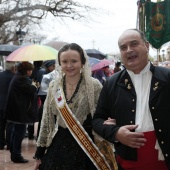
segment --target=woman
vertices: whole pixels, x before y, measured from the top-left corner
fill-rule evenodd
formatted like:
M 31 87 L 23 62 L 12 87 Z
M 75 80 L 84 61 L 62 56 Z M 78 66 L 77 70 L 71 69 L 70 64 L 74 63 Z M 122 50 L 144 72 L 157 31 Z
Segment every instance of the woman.
M 21 153 L 21 149 L 22 141 L 24 138 L 26 131 L 26 125 L 30 123 L 32 123 L 36 121 L 37 114 L 36 113 L 37 109 L 35 101 L 36 94 L 37 88 L 35 84 L 32 84 L 30 79 L 28 78 L 32 75 L 33 66 L 31 63 L 27 62 L 23 62 L 18 64 L 17 69 L 17 73 L 13 78 L 10 83 L 8 93 L 7 102 L 6 100 L 5 116 L 9 125 L 13 127 L 12 128 L 10 143 L 11 160 L 15 163 L 26 163 L 29 161 L 25 159 L 24 159 Z
M 42 170 L 48 169 L 49 170 L 96 170 L 96 168 L 92 162 L 82 149 L 76 140 L 72 135 L 64 120 L 59 110 L 56 106 L 54 95 L 57 90 L 58 90 L 59 86 L 63 92 L 63 96 L 58 98 L 58 102 L 64 98 L 71 113 L 73 113 L 76 118 L 86 131 L 91 138 L 93 139 L 91 124 L 91 119 L 92 119 L 95 108 L 102 86 L 98 80 L 91 77 L 91 73 L 90 69 L 88 65 L 88 58 L 87 56 L 80 46 L 74 43 L 63 46 L 59 51 L 58 56 L 58 60 L 56 60 L 56 76 L 55 80 L 50 83 L 49 89 L 46 100 L 44 104 L 44 108 L 42 122 L 40 132 L 37 143 L 37 150 L 34 157 L 36 159 L 36 163 L 35 170 L 39 169 Z M 55 124 L 55 114 L 57 119 Z

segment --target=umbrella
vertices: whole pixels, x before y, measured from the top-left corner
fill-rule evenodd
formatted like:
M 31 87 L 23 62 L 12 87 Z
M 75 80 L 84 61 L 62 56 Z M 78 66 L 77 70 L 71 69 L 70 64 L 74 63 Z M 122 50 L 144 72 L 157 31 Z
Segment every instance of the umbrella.
M 57 50 L 60 50 L 60 48 L 69 43 L 66 42 L 58 41 L 52 41 L 50 42 L 44 45 L 46 45 L 52 47 Z
M 91 69 L 92 71 L 97 70 L 110 65 L 110 64 L 114 64 L 113 63 L 112 61 L 107 59 L 104 59 L 102 60 L 98 63 L 92 66 Z
M 0 55 L 8 56 L 10 54 L 14 51 L 20 47 L 16 45 L 6 44 L 0 44 Z
M 7 61 L 36 61 L 47 60 L 51 60 L 56 59 L 58 52 L 58 51 L 51 47 L 43 45 L 33 44 L 34 45 L 30 45 L 22 47 L 21 47 L 13 52 L 8 56 L 6 58 Z
M 100 59 L 100 60 L 106 58 L 107 56 L 103 53 L 95 49 L 89 49 L 85 50 L 88 56 L 95 58 Z
M 96 64 L 100 62 L 101 60 L 91 57 L 89 57 L 88 60 L 91 67 Z

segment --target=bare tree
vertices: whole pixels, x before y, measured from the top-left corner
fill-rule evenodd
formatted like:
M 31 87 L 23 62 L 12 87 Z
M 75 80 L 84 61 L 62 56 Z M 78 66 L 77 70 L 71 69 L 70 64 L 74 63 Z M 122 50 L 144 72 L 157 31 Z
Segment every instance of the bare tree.
M 65 18 L 69 18 L 73 20 L 80 20 L 80 21 L 88 19 L 87 14 L 94 13 L 98 10 L 82 3 L 83 1 L 81 3 L 75 0 L 21 0 L 0 0 L 0 43 L 7 43 L 18 40 L 17 39 L 16 34 L 15 35 L 17 29 L 21 30 L 25 29 L 26 32 L 30 32 L 30 28 L 31 28 L 36 25 L 40 25 L 41 24 L 41 20 L 45 18 L 49 13 L 58 18 L 62 20 Z

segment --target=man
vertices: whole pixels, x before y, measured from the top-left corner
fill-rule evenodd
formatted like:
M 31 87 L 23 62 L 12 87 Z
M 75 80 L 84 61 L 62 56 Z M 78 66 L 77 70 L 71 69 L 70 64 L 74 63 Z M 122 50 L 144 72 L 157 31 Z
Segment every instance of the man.
M 101 92 L 92 124 L 94 131 L 107 140 L 115 144 L 116 154 L 118 164 L 120 170 L 166 170 L 170 169 L 170 103 L 169 105 L 170 97 L 170 69 L 153 66 L 148 60 L 149 43 L 147 41 L 143 33 L 136 29 L 128 29 L 119 38 L 118 43 L 121 55 L 122 61 L 125 67 L 125 69 L 113 75 L 105 84 Z
M 5 71 L 1 72 L 0 73 L 0 150 L 3 150 L 5 145 L 7 144 L 7 149 L 9 149 L 9 139 L 7 138 L 10 138 L 10 129 L 8 132 L 8 129 L 6 134 L 6 120 L 4 118 L 4 112 L 6 101 L 9 85 L 12 78 L 15 73 L 15 63 L 13 62 L 7 62 L 6 60 L 5 65 Z M 8 125 L 8 127 L 7 130 L 9 127 Z
M 41 81 L 43 77 L 44 74 L 47 74 L 51 72 L 55 69 L 55 60 L 47 60 L 43 62 L 43 64 L 44 68 L 39 69 L 36 75 L 36 81 L 40 83 L 41 83 Z
M 47 74 L 53 72 L 51 71 L 55 70 L 55 60 L 46 60 L 45 62 L 44 60 L 43 66 L 44 64 L 44 68 L 40 69 L 37 73 L 37 81 L 39 82 L 40 86 L 38 93 L 39 98 L 40 96 L 41 102 L 41 107 L 39 109 L 39 122 L 37 132 L 37 139 L 38 137 L 41 124 L 42 115 L 43 111 L 43 106 L 46 98 L 47 92 L 48 91 L 44 91 L 41 86 L 41 82 L 43 78 L 43 76 Z
M 36 82 L 36 83 L 39 87 L 39 80 L 37 80 L 37 74 L 39 71 L 40 69 L 41 71 L 40 75 L 39 73 L 40 78 L 40 80 L 42 75 L 45 71 L 44 67 L 43 69 L 42 67 L 43 61 L 34 61 L 33 66 L 34 64 L 34 68 L 31 77 L 30 75 L 30 79 L 35 82 Z M 25 134 L 25 137 L 27 137 L 27 135 L 29 140 L 33 140 L 35 139 L 34 134 L 34 123 L 30 124 L 27 126 L 27 132 L 29 132 Z M 37 119 L 38 117 L 38 109 L 40 107 L 39 103 L 40 104 L 41 104 L 40 99 L 37 95 L 35 98 L 35 109 L 37 109 L 37 110 L 36 111 L 35 113 L 37 113 Z M 38 108 L 37 108 L 37 102 L 38 102 L 38 106 L 39 104 Z

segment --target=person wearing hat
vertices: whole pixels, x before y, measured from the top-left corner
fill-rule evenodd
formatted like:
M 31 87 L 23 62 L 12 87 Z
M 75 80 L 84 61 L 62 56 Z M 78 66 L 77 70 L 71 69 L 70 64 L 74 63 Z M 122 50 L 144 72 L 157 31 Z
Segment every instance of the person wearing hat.
M 45 67 L 43 67 L 38 71 L 36 76 L 37 78 L 37 83 L 38 81 L 40 85 L 42 78 L 44 74 L 48 74 L 49 73 L 55 69 L 55 60 L 47 60 L 43 62 L 43 66 Z
M 40 96 L 41 101 L 41 105 L 39 109 L 39 121 L 37 133 L 37 138 L 38 138 L 40 126 L 41 124 L 42 115 L 43 111 L 43 105 L 46 98 L 47 92 L 42 90 L 41 85 L 41 83 L 43 76 L 47 74 L 52 72 L 55 68 L 55 60 L 47 60 L 43 62 L 43 64 L 44 68 L 41 68 L 37 73 L 37 81 L 39 82 L 40 86 L 38 93 L 39 98 Z

